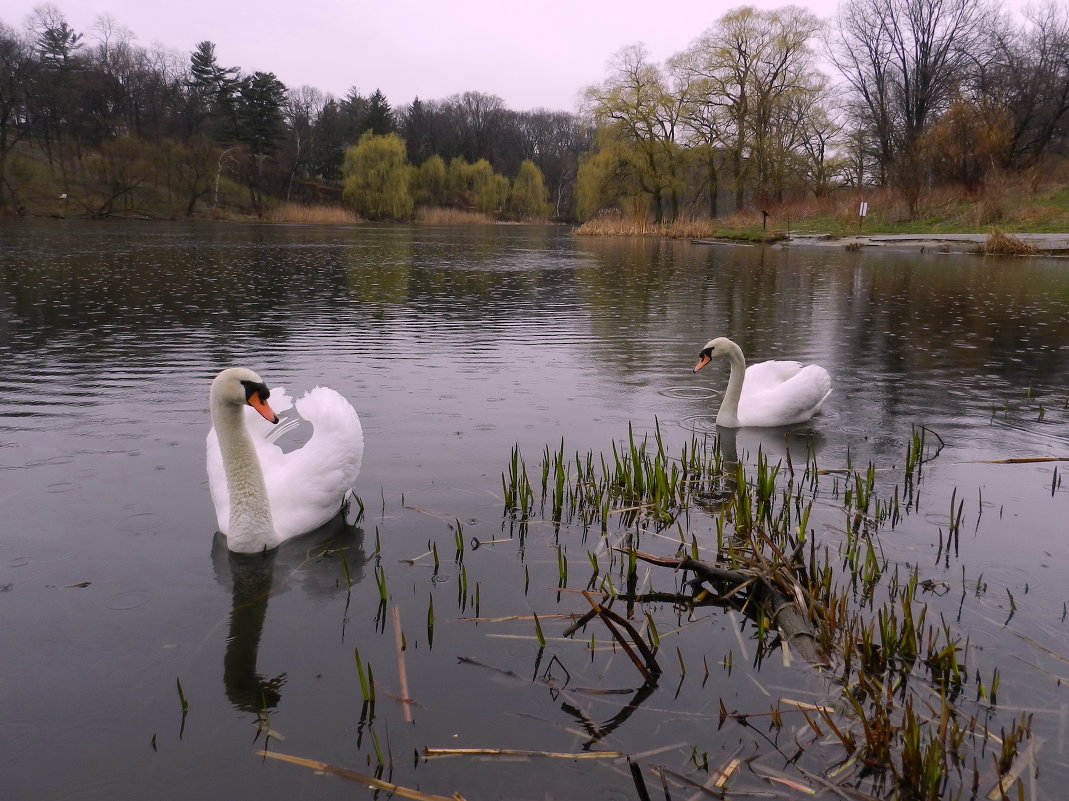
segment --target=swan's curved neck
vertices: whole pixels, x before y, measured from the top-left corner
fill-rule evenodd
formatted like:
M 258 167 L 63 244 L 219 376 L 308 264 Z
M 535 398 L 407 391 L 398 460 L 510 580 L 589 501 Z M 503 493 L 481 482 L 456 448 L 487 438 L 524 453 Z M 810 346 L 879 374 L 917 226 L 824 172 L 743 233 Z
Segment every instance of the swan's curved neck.
M 732 343 L 727 355 L 730 365 L 730 374 L 728 383 L 716 420 L 717 424 L 726 426 L 735 427 L 739 426 L 738 409 L 744 382 L 746 367 L 745 359 L 741 349 Z
M 211 407 L 212 420 L 218 436 L 230 502 L 229 529 L 226 533 L 230 550 L 245 552 L 259 551 L 271 546 L 270 541 L 274 535 L 274 527 L 263 473 L 255 447 L 244 423 L 243 407 L 227 403 L 213 397 Z

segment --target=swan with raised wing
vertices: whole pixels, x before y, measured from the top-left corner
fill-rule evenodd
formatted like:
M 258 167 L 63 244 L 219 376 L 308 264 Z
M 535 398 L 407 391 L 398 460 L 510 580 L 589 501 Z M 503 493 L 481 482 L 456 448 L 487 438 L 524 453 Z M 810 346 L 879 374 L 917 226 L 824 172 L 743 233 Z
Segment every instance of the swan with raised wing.
M 212 428 L 207 437 L 207 471 L 219 529 L 231 551 L 249 553 L 273 549 L 285 540 L 315 530 L 341 512 L 360 470 L 364 444 L 360 418 L 347 400 L 331 388 L 317 386 L 293 403 L 282 389 L 270 390 L 256 372 L 241 367 L 222 370 L 213 381 L 210 393 Z M 271 404 L 282 412 L 294 404 L 298 413 L 314 427 L 310 438 L 300 447 L 285 453 L 274 441 L 286 425 L 275 427 L 279 419 Z
M 727 358 L 730 365 L 730 377 L 716 419 L 718 425 L 732 428 L 785 426 L 806 421 L 816 414 L 832 391 L 830 374 L 820 365 L 804 365 L 795 361 L 767 361 L 747 366 L 742 349 L 733 341 L 723 336 L 708 341 L 700 352 L 694 371 L 699 371 L 713 359 L 720 357 Z

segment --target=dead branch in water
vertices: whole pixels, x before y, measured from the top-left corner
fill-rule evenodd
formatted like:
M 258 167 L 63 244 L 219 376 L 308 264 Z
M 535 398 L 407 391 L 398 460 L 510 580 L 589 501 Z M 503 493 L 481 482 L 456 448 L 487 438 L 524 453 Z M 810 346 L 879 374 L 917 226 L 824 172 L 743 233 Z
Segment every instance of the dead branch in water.
M 636 551 L 624 551 L 648 563 L 694 573 L 697 577 L 714 585 L 721 584 L 731 585 L 731 589 L 720 594 L 726 598 L 745 586 L 751 586 L 751 596 L 768 614 L 770 620 L 793 650 L 810 664 L 822 665 L 827 663 L 818 647 L 817 639 L 806 615 L 799 609 L 796 601 L 785 593 L 767 576 L 756 571 L 733 570 L 691 558 L 664 558 Z

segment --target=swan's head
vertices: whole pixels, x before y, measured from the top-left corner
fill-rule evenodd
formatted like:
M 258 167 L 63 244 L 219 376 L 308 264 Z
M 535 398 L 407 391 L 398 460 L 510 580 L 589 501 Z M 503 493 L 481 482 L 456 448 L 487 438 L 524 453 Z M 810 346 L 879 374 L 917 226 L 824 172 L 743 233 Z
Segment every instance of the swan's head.
M 250 369 L 238 367 L 224 370 L 217 375 L 212 384 L 210 396 L 212 405 L 220 404 L 237 407 L 248 405 L 252 407 L 271 423 L 278 423 L 278 418 L 267 402 L 271 391 L 258 375 Z
M 710 362 L 713 358 L 729 356 L 733 348 L 736 347 L 730 339 L 723 337 L 718 337 L 707 342 L 700 352 L 698 359 L 693 371 L 696 372 L 700 370 Z

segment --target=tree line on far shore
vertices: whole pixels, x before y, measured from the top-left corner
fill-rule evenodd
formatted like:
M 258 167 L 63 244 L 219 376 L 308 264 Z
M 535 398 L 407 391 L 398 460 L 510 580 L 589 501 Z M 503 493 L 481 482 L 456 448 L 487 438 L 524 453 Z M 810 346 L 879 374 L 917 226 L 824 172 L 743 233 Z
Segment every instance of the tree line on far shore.
M 663 64 L 651 62 L 642 44 L 621 48 L 602 81 L 586 88 L 579 111 L 510 111 L 499 97 L 472 91 L 439 100 L 416 100 L 396 110 L 379 90 L 363 96 L 355 87 L 340 99 L 309 86 L 285 87 L 274 74 L 224 66 L 209 39 L 196 44 L 189 55 L 136 45 L 134 35 L 106 16 L 88 33 L 73 30 L 56 6 L 39 6 L 19 30 L 0 20 L 0 214 L 70 211 L 96 216 L 124 213 L 163 216 L 208 214 L 221 208 L 260 215 L 277 203 L 346 204 L 368 219 L 409 219 L 419 206 L 456 207 L 500 218 L 583 220 L 608 211 L 654 222 L 706 218 L 806 197 L 826 197 L 843 187 L 884 186 L 897 192 L 909 216 L 917 216 L 931 187 L 946 184 L 980 196 L 993 178 L 1016 174 L 1041 178 L 1065 155 L 1069 84 L 1069 6 L 1052 0 L 1015 19 L 987 0 L 844 0 L 833 20 L 825 21 L 794 5 L 767 11 L 745 6 L 728 11 Z

